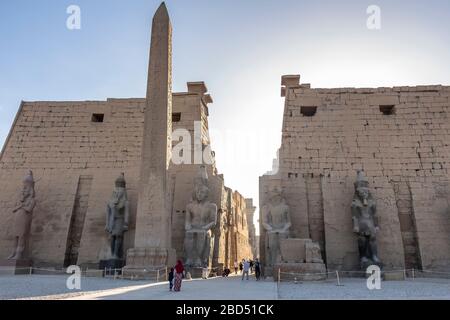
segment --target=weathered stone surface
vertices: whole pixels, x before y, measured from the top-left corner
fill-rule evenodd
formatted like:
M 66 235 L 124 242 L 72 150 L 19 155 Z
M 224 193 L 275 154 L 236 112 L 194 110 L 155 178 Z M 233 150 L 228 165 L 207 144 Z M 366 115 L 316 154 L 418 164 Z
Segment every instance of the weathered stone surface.
M 261 213 L 262 225 L 265 230 L 266 258 L 266 266 L 272 266 L 280 260 L 281 256 L 280 244 L 282 240 L 287 239 L 290 234 L 291 221 L 290 214 L 290 208 L 286 203 L 281 191 L 280 188 L 276 188 L 271 191 L 268 201 L 261 209 Z
M 208 278 L 211 271 L 211 269 L 207 268 L 191 267 L 193 268 L 190 268 L 186 269 L 189 274 L 191 279 L 204 279 Z
M 284 239 L 280 241 L 281 261 L 287 263 L 301 263 L 305 262 L 306 258 L 306 242 L 313 242 L 309 239 L 301 239 L 291 238 L 289 239 Z
M 327 273 L 325 264 L 321 263 L 279 263 L 274 266 L 273 271 L 274 279 L 277 280 L 279 274 L 282 281 L 291 281 L 295 280 L 300 281 L 304 281 L 325 280 L 327 277 Z
M 351 213 L 348 207 L 352 200 L 353 188 L 351 180 L 356 170 L 363 169 L 371 184 L 371 191 L 376 199 L 380 223 L 378 237 L 379 255 L 386 269 L 407 268 L 450 269 L 448 254 L 450 228 L 448 224 L 449 196 L 440 191 L 435 197 L 435 186 L 448 184 L 450 180 L 450 149 L 445 142 L 450 140 L 448 117 L 449 111 L 450 88 L 443 86 L 426 86 L 383 88 L 348 88 L 314 89 L 309 86 L 287 84 L 283 78 L 285 101 L 281 146 L 276 174 L 261 176 L 260 181 L 260 205 L 265 204 L 265 192 L 274 182 L 282 186 L 288 204 L 292 212 L 292 231 L 301 233 L 300 238 L 311 238 L 320 244 L 329 269 L 355 270 L 359 268 L 357 242 L 352 233 Z M 306 116 L 301 113 L 302 106 L 317 107 L 317 112 L 311 116 Z M 262 257 L 265 253 L 263 233 L 260 247 Z M 382 109 L 390 106 L 394 107 L 390 114 Z
M 194 181 L 194 187 L 193 198 L 186 208 L 185 231 L 185 240 L 184 245 L 186 257 L 185 258 L 185 265 L 191 267 L 210 268 L 212 262 L 214 246 L 214 235 L 213 230 L 217 223 L 217 205 L 208 201 L 209 192 L 208 181 L 208 177 L 205 166 L 201 166 L 197 175 Z
M 125 265 L 125 260 L 121 259 L 109 259 L 107 260 L 100 260 L 99 267 L 100 270 L 102 270 L 106 271 L 107 274 L 114 274 L 114 272 L 119 271 L 115 269 L 122 269 Z
M 379 229 L 379 224 L 376 205 L 376 199 L 374 199 L 369 189 L 369 183 L 362 170 L 358 171 L 355 183 L 355 194 L 351 206 L 353 225 L 353 231 L 358 237 L 358 245 L 360 261 L 360 265 L 362 266 L 375 264 L 381 266 L 382 264 L 378 256 L 377 233 Z
M 432 179 L 428 179 L 422 183 L 411 183 L 411 189 L 412 197 L 420 253 L 422 268 L 426 270 L 442 270 L 447 271 L 450 263 L 450 183 L 446 181 L 437 182 Z
M 388 272 L 382 272 L 382 276 L 383 280 L 388 281 L 397 281 L 406 280 L 405 277 L 405 273 L 402 271 L 392 271 Z
M 14 245 L 12 249 L 12 254 L 7 258 L 10 260 L 26 260 L 29 256 L 29 242 L 31 227 L 33 211 L 36 205 L 35 194 L 35 182 L 32 171 L 30 170 L 23 180 L 23 186 L 22 191 L 20 194 L 20 199 L 12 211 L 14 218 L 14 228 L 13 233 L 14 241 Z
M 171 235 L 168 176 L 171 147 L 172 119 L 172 95 L 171 91 L 172 83 L 172 29 L 167 9 L 164 3 L 158 9 L 153 19 L 147 91 L 142 151 L 142 160 L 140 168 L 140 176 L 139 195 L 136 221 L 135 248 L 159 248 L 158 252 L 163 249 L 171 250 Z M 153 250 L 139 250 L 140 253 L 153 253 Z M 166 261 L 163 265 L 173 265 L 176 261 Z M 148 263 L 153 261 L 153 257 L 148 257 L 144 262 Z M 166 258 L 175 256 L 166 253 Z M 127 266 L 134 267 L 128 260 Z
M 107 205 L 106 226 L 105 228 L 109 235 L 111 243 L 111 260 L 120 260 L 123 256 L 123 236 L 126 231 L 128 231 L 129 219 L 129 204 L 124 174 L 122 173 L 115 182 L 115 187 L 112 196 Z
M 323 264 L 323 258 L 322 258 L 320 245 L 311 241 L 305 243 L 305 262 L 308 263 L 318 263 Z
M 0 260 L 0 275 L 11 275 L 30 274 L 30 269 L 32 266 L 32 261 L 29 259 L 18 259 L 10 260 L 12 259 L 6 260 L 7 259 L 3 260 Z
M 352 200 L 354 188 L 352 179 L 347 179 L 343 181 L 337 181 L 335 179 L 324 177 L 322 181 L 322 188 L 324 203 L 324 218 L 326 246 L 326 260 L 328 269 L 355 270 L 359 269 L 359 260 L 357 240 L 353 233 L 351 211 L 348 207 Z

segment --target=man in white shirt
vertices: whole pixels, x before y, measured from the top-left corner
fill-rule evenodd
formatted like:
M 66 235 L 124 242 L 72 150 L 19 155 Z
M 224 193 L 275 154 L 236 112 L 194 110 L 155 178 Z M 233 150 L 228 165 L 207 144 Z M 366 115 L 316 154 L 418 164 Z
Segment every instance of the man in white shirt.
M 243 268 L 242 279 L 243 281 L 246 274 L 247 280 L 249 280 L 249 274 L 250 266 L 250 262 L 247 260 L 245 260 L 243 264 Z

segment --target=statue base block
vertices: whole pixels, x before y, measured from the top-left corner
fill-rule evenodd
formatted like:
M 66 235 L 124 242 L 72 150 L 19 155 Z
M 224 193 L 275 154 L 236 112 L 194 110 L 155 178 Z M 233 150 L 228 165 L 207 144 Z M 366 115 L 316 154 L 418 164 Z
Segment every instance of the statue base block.
M 135 280 L 142 280 L 142 279 L 158 281 L 166 281 L 166 271 L 172 267 L 174 267 L 176 263 L 176 251 L 173 249 L 154 247 L 149 248 L 133 248 L 128 250 L 127 255 L 127 264 L 123 269 L 123 277 Z
M 401 281 L 406 280 L 405 275 L 406 274 L 402 271 L 392 271 L 388 272 L 381 272 L 382 276 L 382 279 L 386 281 Z
M 325 264 L 321 263 L 279 263 L 274 266 L 273 271 L 274 280 L 277 281 L 278 279 L 278 275 L 280 275 L 280 281 L 312 281 L 323 280 L 327 279 L 327 272 Z
M 0 260 L 0 275 L 18 275 L 31 274 L 32 272 L 32 261 L 28 259 L 22 259 L 18 260 Z
M 373 265 L 378 266 L 382 271 L 383 267 L 382 263 L 375 263 L 370 260 L 366 260 L 368 261 L 361 261 L 360 264 L 361 270 L 366 271 L 367 269 L 368 268 Z
M 115 271 L 119 271 L 121 270 L 113 270 L 116 269 L 121 269 L 123 268 L 125 264 L 125 260 L 121 259 L 110 259 L 106 260 L 100 260 L 99 267 L 100 270 L 105 270 L 105 273 L 114 275 L 114 273 Z
M 192 267 L 187 267 L 186 269 L 190 274 L 192 279 L 206 279 L 208 278 L 211 271 L 212 270 L 208 268 Z

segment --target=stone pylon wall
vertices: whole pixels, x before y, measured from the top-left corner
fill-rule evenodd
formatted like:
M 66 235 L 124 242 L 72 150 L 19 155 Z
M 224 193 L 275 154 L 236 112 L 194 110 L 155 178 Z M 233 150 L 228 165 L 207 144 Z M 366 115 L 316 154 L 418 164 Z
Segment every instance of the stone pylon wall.
M 18 198 L 22 176 L 29 169 L 33 169 L 36 178 L 37 205 L 34 211 L 30 244 L 32 256 L 36 265 L 63 266 L 66 253 L 72 220 L 77 221 L 75 216 L 81 212 L 77 210 L 77 199 L 80 180 L 87 177 L 90 181 L 89 194 L 84 196 L 84 223 L 78 249 L 78 260 L 85 263 L 96 262 L 107 254 L 107 236 L 105 232 L 105 208 L 114 186 L 114 181 L 121 172 L 125 173 L 131 205 L 131 231 L 134 223 L 139 158 L 142 126 L 143 99 L 132 99 L 116 100 L 112 99 L 104 102 L 45 102 L 23 103 L 1 156 L 0 167 L 0 177 L 9 183 L 0 183 L 1 218 L 4 222 L 0 228 L 0 256 L 6 256 L 11 247 L 13 238 L 10 232 L 14 220 L 12 209 Z M 93 114 L 104 114 L 104 121 L 100 123 L 91 121 Z M 132 246 L 133 231 L 126 234 L 125 247 Z
M 377 200 L 380 228 L 378 239 L 380 256 L 386 268 L 419 267 L 450 270 L 450 144 L 450 87 L 438 86 L 427 86 L 362 89 L 349 88 L 335 89 L 311 89 L 309 85 L 300 85 L 291 78 L 283 80 L 285 100 L 282 140 L 279 156 L 280 171 L 274 176 L 263 176 L 260 180 L 260 207 L 265 203 L 264 192 L 274 182 L 282 187 L 287 203 L 291 206 L 294 235 L 301 237 L 311 237 L 321 244 L 328 268 L 341 270 L 358 268 L 357 240 L 352 231 L 350 206 L 354 191 L 353 183 L 356 177 L 356 170 L 363 169 L 370 182 L 371 190 Z M 264 232 L 261 232 L 261 256 L 264 250 Z M 383 114 L 383 109 L 392 108 L 391 114 Z M 311 107 L 315 107 L 315 113 L 309 114 Z
M 62 267 L 69 252 L 78 255 L 77 264 L 91 268 L 97 267 L 100 259 L 107 258 L 109 253 L 108 235 L 105 230 L 106 204 L 112 193 L 115 180 L 121 172 L 125 173 L 130 204 L 130 225 L 125 237 L 124 250 L 134 247 L 141 150 L 144 116 L 145 99 L 109 99 L 105 101 L 67 102 L 23 102 L 0 157 L 0 200 L 0 257 L 7 257 L 12 249 L 14 216 L 12 212 L 21 191 L 22 179 L 29 169 L 33 169 L 36 182 L 36 195 L 37 205 L 33 214 L 31 237 L 31 256 L 36 266 Z M 198 165 L 182 165 L 169 168 L 170 183 L 173 187 L 172 217 L 173 221 L 172 240 L 177 250 L 178 257 L 183 258 L 184 225 L 184 211 L 192 195 L 193 181 Z M 208 112 L 204 93 L 188 92 L 174 94 L 173 111 L 182 114 L 180 123 L 174 123 L 174 127 L 185 128 L 193 133 L 193 120 L 206 121 Z M 212 164 L 208 168 L 210 183 L 210 199 L 225 211 L 226 195 L 223 178 Z M 201 133 L 202 143 L 209 144 L 208 125 L 203 123 Z M 225 248 L 220 247 L 220 259 L 225 260 Z M 103 115 L 102 122 L 93 116 Z M 85 187 L 83 181 L 89 181 L 89 188 Z

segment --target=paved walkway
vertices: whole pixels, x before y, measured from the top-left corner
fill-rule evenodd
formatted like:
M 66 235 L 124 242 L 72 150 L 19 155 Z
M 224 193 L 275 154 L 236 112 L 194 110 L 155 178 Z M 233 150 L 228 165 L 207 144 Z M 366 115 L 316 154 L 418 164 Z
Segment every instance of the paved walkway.
M 70 291 L 66 286 L 67 276 L 52 276 L 33 275 L 29 276 L 0 276 L 0 299 L 74 300 L 217 300 L 227 301 L 246 300 L 305 299 L 444 299 L 450 300 L 450 279 L 432 279 L 418 278 L 414 280 L 400 281 L 382 281 L 382 290 L 368 290 L 365 279 L 349 278 L 343 278 L 339 287 L 334 279 L 325 281 L 292 283 L 283 281 L 277 288 L 277 283 L 269 280 L 256 282 L 253 276 L 249 281 L 234 276 L 227 278 L 216 278 L 205 280 L 183 280 L 182 292 L 169 292 L 167 282 L 157 283 L 144 281 L 117 280 L 102 278 L 82 278 L 80 290 Z
M 305 282 L 296 284 L 291 282 L 281 282 L 278 288 L 278 298 L 284 300 L 309 300 L 314 299 L 331 300 L 340 299 L 365 300 L 381 300 L 402 299 L 414 300 L 441 299 L 450 300 L 450 279 L 429 279 L 421 278 L 414 280 L 409 279 L 405 281 L 381 281 L 381 290 L 368 290 L 366 279 L 350 278 L 343 278 L 339 287 L 335 280 L 331 280 L 316 282 Z
M 221 277 L 207 280 L 185 280 L 182 284 L 182 290 L 179 292 L 170 292 L 168 289 L 168 283 L 159 283 L 136 286 L 126 287 L 103 291 L 67 299 L 71 300 L 85 299 L 104 300 L 208 300 L 270 300 L 277 299 L 277 290 L 276 283 L 272 281 L 255 281 L 255 279 L 247 280 L 242 281 L 240 277 L 234 277 L 224 278 Z

